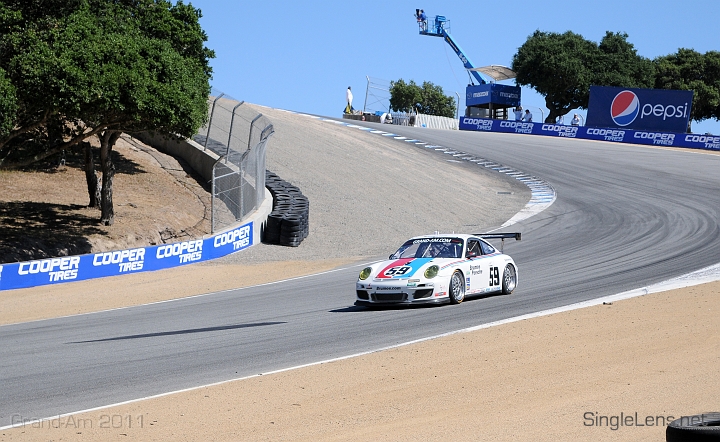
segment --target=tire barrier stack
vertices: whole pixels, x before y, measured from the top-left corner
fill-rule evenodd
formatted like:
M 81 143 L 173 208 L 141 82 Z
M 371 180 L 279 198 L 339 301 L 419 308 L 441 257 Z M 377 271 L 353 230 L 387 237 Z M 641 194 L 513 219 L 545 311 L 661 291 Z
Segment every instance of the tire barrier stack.
M 269 244 L 278 244 L 293 247 L 297 247 L 309 234 L 309 200 L 297 187 L 282 179 L 272 172 L 266 170 L 266 185 L 273 198 L 273 210 L 268 216 L 263 235 L 262 242 Z
M 706 413 L 688 416 L 684 416 L 673 421 L 666 427 L 666 442 L 689 442 L 716 441 L 720 440 L 720 412 Z

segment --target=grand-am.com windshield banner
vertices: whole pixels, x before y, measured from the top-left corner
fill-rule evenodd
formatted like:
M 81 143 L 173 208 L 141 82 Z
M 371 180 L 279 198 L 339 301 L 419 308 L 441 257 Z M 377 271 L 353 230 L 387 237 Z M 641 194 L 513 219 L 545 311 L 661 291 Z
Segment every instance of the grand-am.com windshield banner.
M 582 126 L 574 126 L 555 124 L 499 120 L 470 117 L 460 117 L 459 130 L 530 134 L 559 137 L 609 141 L 638 144 L 667 146 L 713 150 L 720 150 L 720 135 L 707 135 L 623 129 L 601 128 Z
M 253 241 L 253 223 L 251 222 L 231 230 L 208 238 L 161 245 L 83 255 L 52 258 L 9 264 L 0 264 L 0 290 L 15 289 L 111 276 L 115 276 L 139 272 L 159 270 L 218 258 L 251 246 Z

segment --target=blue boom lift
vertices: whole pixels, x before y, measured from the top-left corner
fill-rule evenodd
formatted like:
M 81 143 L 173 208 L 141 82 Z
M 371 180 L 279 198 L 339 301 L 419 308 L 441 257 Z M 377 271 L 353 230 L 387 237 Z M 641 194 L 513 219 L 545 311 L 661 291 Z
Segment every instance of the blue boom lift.
M 432 18 L 431 26 L 428 26 L 427 17 L 425 20 L 421 20 L 419 15 L 417 15 L 421 35 L 440 37 L 452 48 L 462 62 L 464 66 L 479 83 L 480 84 L 485 84 L 489 83 L 477 70 L 473 70 L 475 67 L 449 33 L 449 22 L 445 16 L 438 15 Z
M 494 80 L 514 78 L 514 73 L 508 68 L 496 65 L 478 68 L 475 67 L 449 33 L 450 23 L 445 16 L 439 15 L 428 19 L 422 10 L 417 9 L 415 15 L 418 21 L 419 31 L 421 35 L 440 37 L 450 46 L 457 55 L 470 75 L 470 83 L 466 89 L 466 109 L 465 116 L 485 116 L 491 118 L 507 119 L 507 108 L 520 106 L 520 87 L 495 84 Z M 474 85 L 473 78 L 480 84 Z M 485 73 L 487 77 L 482 76 L 481 72 Z

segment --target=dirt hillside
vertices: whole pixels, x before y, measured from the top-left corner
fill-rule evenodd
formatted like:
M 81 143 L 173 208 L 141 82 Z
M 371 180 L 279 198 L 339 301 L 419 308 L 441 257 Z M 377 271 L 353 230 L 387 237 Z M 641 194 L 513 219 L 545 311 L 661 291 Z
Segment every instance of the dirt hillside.
M 111 227 L 99 225 L 100 211 L 87 207 L 89 200 L 84 170 L 84 156 L 70 152 L 65 155 L 23 171 L 0 171 L 0 263 L 97 252 L 174 242 L 209 234 L 209 192 L 198 181 L 195 173 L 182 161 L 161 153 L 128 136 L 123 136 L 117 143 L 113 152 L 113 159 L 116 169 L 113 191 L 115 222 Z

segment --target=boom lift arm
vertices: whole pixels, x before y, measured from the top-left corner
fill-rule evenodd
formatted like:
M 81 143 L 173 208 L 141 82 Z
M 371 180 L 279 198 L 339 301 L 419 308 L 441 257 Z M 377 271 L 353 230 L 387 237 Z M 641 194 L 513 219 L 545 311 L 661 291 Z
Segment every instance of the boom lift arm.
M 448 45 L 452 48 L 462 62 L 464 66 L 472 76 L 481 84 L 490 83 L 482 77 L 478 71 L 473 70 L 475 67 L 449 33 L 449 22 L 445 16 L 437 16 L 432 18 L 432 26 L 428 27 L 427 19 L 423 20 L 422 21 L 418 15 L 419 32 L 421 35 L 434 36 L 443 38 Z

